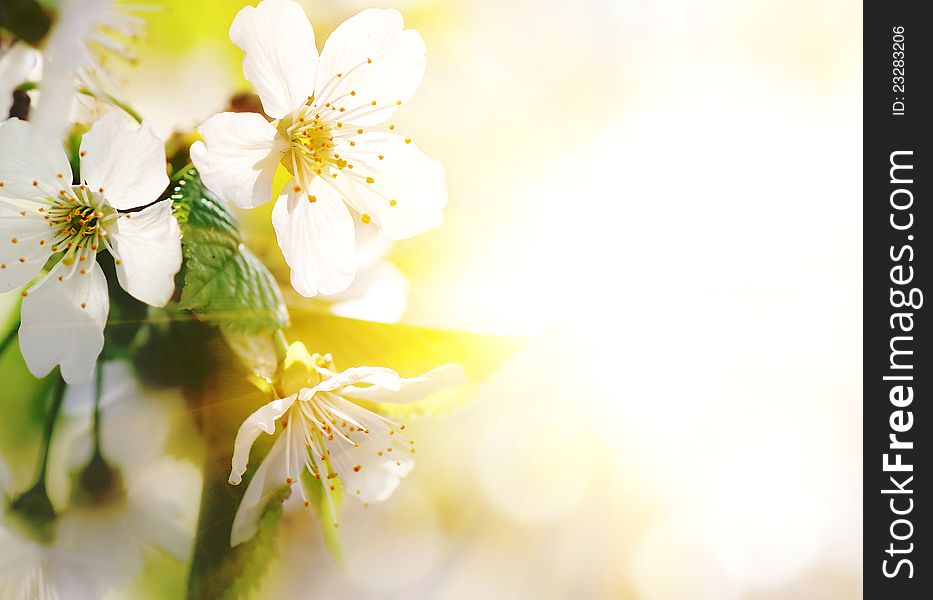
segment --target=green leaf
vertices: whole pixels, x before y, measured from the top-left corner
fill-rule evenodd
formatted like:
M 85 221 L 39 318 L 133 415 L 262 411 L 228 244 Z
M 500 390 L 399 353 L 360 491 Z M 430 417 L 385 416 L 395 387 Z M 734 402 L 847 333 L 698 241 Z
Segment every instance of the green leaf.
M 227 333 L 250 335 L 262 332 L 271 332 L 288 325 L 288 314 L 281 292 L 273 276 L 262 263 L 242 242 L 236 220 L 223 204 L 205 187 L 194 169 L 190 169 L 179 178 L 172 197 L 175 213 L 182 227 L 184 256 L 183 285 L 179 306 L 192 311 L 200 320 L 219 326 Z

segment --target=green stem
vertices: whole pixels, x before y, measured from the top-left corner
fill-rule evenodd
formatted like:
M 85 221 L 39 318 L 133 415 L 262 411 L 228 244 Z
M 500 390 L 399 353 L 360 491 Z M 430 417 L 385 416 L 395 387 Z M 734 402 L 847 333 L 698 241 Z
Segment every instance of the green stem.
M 0 343 L 0 357 L 2 357 L 5 352 L 15 338 L 19 328 L 20 322 L 18 319 L 13 324 L 10 330 L 5 335 Z
M 103 362 L 99 362 L 95 374 L 95 386 L 93 416 L 93 425 L 94 449 L 91 459 L 80 475 L 80 490 L 77 495 L 73 495 L 73 501 L 77 504 L 87 502 L 97 505 L 109 502 L 123 497 L 125 490 L 123 486 L 120 472 L 112 467 L 103 456 L 102 449 L 101 424 L 101 404 L 103 385 Z
M 56 379 L 55 386 L 53 390 L 52 402 L 47 415 L 43 437 L 43 448 L 38 468 L 39 473 L 37 477 L 37 487 L 45 487 L 46 478 L 54 429 L 64 396 L 66 385 L 60 374 Z
M 32 486 L 9 503 L 9 514 L 12 518 L 11 523 L 20 524 L 24 533 L 43 544 L 50 544 L 55 536 L 57 514 L 47 492 L 47 472 L 53 433 L 64 395 L 65 381 L 56 373 L 52 400 L 47 414 L 42 447 L 36 480 Z
M 95 454 L 101 454 L 101 403 L 103 384 L 103 363 L 98 363 L 95 380 L 95 393 L 93 419 L 93 430 Z
M 132 117 L 137 123 L 142 124 L 143 120 L 139 114 L 125 103 L 118 100 L 109 94 L 99 91 L 94 91 L 86 87 L 80 87 L 77 92 L 97 99 L 102 100 L 119 108 Z
M 280 365 L 284 365 L 285 359 L 287 355 L 288 343 L 283 330 L 278 328 L 273 335 L 276 358 Z
M 282 329 L 276 329 L 273 335 L 273 340 L 277 364 L 276 371 L 271 382 L 274 393 L 276 398 L 284 398 L 285 394 L 281 387 L 281 381 L 284 373 L 288 347 L 287 339 Z

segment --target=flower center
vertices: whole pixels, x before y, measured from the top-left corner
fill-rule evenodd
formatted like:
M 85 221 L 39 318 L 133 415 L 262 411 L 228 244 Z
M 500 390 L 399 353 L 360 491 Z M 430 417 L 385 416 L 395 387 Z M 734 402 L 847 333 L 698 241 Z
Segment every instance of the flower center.
M 109 229 L 117 220 L 118 214 L 105 200 L 102 194 L 92 192 L 84 185 L 72 187 L 73 196 L 60 198 L 48 210 L 48 219 L 54 234 L 52 245 L 52 252 L 66 251 L 65 260 L 78 251 L 96 251 L 105 244 Z
M 300 187 L 307 187 L 314 175 L 321 176 L 330 175 L 336 178 L 336 173 L 346 168 L 348 163 L 335 152 L 334 130 L 341 127 L 341 123 L 334 124 L 326 121 L 318 114 L 313 113 L 315 107 L 303 106 L 291 121 L 284 121 L 279 124 L 279 131 L 290 142 L 291 148 L 283 157 L 281 163 L 296 179 Z
M 96 209 L 90 206 L 76 206 L 69 211 L 64 217 L 64 229 L 68 229 L 72 235 L 81 232 L 86 235 L 90 235 L 98 231 L 99 221 L 102 214 L 97 212 Z

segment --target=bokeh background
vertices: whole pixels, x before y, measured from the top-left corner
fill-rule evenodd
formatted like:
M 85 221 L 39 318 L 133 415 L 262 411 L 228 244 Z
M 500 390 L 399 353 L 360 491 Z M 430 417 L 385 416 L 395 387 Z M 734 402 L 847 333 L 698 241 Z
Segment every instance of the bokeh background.
M 444 228 L 394 246 L 389 255 L 396 284 L 384 300 L 405 323 L 527 337 L 528 341 L 467 407 L 445 417 L 411 424 L 420 449 L 418 467 L 389 501 L 365 510 L 351 506 L 342 526 L 347 565 L 338 570 L 327 556 L 310 513 L 289 512 L 277 562 L 255 597 L 488 599 L 609 598 L 649 600 L 825 600 L 861 598 L 861 3 L 855 0 L 583 0 L 405 0 L 302 0 L 321 45 L 334 26 L 364 7 L 396 6 L 427 41 L 429 65 L 420 91 L 394 121 L 447 168 L 450 199 Z M 146 0 L 167 9 L 150 15 L 149 35 L 135 45 L 139 66 L 113 66 L 125 83 L 126 99 L 164 135 L 190 128 L 226 106 L 232 94 L 249 90 L 226 31 L 242 0 Z M 251 245 L 287 281 L 267 215 L 260 210 L 243 215 Z M 157 562 L 154 568 L 179 579 L 181 571 Z M 397 307 L 398 273 L 408 302 Z

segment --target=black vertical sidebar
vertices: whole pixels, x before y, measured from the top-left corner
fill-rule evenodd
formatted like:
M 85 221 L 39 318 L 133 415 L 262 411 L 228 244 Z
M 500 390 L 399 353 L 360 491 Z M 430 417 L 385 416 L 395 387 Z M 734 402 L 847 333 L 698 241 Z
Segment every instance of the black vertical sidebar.
M 929 561 L 933 534 L 928 529 L 931 497 L 919 490 L 929 488 L 930 464 L 926 463 L 929 445 L 933 443 L 933 412 L 925 406 L 933 400 L 933 366 L 928 348 L 933 347 L 924 296 L 933 266 L 929 257 L 931 225 L 929 172 L 931 133 L 926 112 L 933 109 L 930 87 L 932 23 L 925 17 L 929 6 L 922 2 L 872 0 L 864 3 L 863 48 L 863 218 L 863 418 L 864 598 L 907 600 L 928 598 L 933 585 L 933 565 Z

